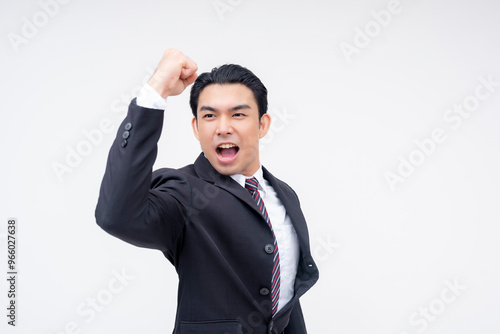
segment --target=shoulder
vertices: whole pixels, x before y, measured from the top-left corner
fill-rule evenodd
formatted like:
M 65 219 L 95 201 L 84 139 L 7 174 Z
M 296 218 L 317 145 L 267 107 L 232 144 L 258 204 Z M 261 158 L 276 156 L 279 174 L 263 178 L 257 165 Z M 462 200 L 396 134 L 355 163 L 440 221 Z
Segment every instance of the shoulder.
M 151 186 L 154 187 L 160 185 L 160 184 L 170 180 L 180 180 L 187 179 L 191 177 L 197 177 L 193 163 L 177 169 L 173 168 L 161 168 L 153 171 L 152 176 L 152 182 Z

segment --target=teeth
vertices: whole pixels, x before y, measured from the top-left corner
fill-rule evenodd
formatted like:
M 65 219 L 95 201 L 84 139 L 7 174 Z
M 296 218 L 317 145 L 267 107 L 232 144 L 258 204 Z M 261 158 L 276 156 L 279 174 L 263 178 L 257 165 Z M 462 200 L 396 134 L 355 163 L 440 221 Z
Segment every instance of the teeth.
M 220 148 L 225 148 L 223 149 L 229 148 L 236 147 L 236 145 L 232 144 L 224 144 L 217 146 Z

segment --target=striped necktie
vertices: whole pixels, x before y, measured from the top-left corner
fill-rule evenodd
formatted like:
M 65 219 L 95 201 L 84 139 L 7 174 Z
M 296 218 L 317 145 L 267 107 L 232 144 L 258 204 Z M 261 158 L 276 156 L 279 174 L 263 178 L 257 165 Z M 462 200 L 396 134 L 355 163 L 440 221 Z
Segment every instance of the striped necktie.
M 258 189 L 259 181 L 254 177 L 250 178 L 247 178 L 245 184 L 245 188 L 249 191 L 256 203 L 260 211 L 266 222 L 270 228 L 273 235 L 274 243 L 274 251 L 273 266 L 271 284 L 271 291 L 272 313 L 273 317 L 276 314 L 278 307 L 280 292 L 280 260 L 277 241 L 272 227 L 270 219 L 263 201 L 259 193 Z

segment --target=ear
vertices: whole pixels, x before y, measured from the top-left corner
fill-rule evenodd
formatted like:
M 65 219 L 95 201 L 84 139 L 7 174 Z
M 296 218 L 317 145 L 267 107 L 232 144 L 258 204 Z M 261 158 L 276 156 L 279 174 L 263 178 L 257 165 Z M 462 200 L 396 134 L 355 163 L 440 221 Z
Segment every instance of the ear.
M 259 134 L 259 139 L 263 138 L 268 132 L 270 127 L 271 121 L 271 117 L 268 113 L 264 113 L 260 119 Z
M 198 141 L 200 140 L 199 136 L 197 120 L 194 116 L 191 123 L 192 123 L 193 132 L 195 136 L 198 140 Z

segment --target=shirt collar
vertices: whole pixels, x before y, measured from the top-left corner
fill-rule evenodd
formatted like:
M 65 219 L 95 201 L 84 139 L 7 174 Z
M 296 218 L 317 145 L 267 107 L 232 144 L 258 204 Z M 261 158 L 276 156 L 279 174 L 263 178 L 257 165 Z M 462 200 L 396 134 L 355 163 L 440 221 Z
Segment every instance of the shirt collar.
M 265 180 L 263 176 L 263 173 L 262 166 L 259 166 L 259 168 L 252 176 L 248 177 L 242 174 L 236 174 L 230 175 L 230 177 L 243 187 L 245 188 L 245 182 L 247 178 L 255 177 L 258 180 L 259 184 L 258 190 L 263 192 L 266 193 L 266 185 Z

